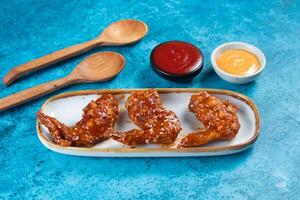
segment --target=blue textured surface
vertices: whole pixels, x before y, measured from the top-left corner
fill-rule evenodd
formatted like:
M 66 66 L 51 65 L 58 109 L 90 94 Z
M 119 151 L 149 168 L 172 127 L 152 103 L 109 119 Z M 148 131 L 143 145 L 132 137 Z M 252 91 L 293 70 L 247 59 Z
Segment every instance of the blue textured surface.
M 0 77 L 4 76 L 12 67 L 67 46 L 88 40 L 98 35 L 103 28 L 111 22 L 124 18 L 135 18 L 145 21 L 149 26 L 149 33 L 143 41 L 133 46 L 118 48 L 114 47 L 100 48 L 94 51 L 113 50 L 121 53 L 127 58 L 127 65 L 120 75 L 111 82 L 73 86 L 55 93 L 84 89 L 160 87 L 202 87 L 227 89 L 241 92 L 254 100 L 260 109 L 262 121 L 261 135 L 253 148 L 245 152 L 230 156 L 190 158 L 90 158 L 66 156 L 49 151 L 38 140 L 35 129 L 35 114 L 45 100 L 54 94 L 0 114 L 0 199 L 93 199 L 197 199 L 300 199 L 300 113 L 300 68 L 300 2 L 291 0 L 273 1 L 207 1 L 203 2 L 189 1 L 153 1 L 138 3 L 134 1 L 103 1 L 89 0 L 83 1 L 12 0 L 0 3 Z M 239 86 L 226 83 L 216 76 L 209 61 L 211 51 L 221 43 L 230 41 L 244 41 L 255 45 L 262 49 L 267 58 L 267 67 L 258 80 L 248 85 Z M 177 83 L 165 80 L 157 76 L 149 66 L 149 55 L 152 48 L 160 42 L 173 39 L 190 41 L 202 49 L 205 56 L 205 68 L 191 83 Z M 36 73 L 17 82 L 8 88 L 1 84 L 0 96 L 2 97 L 38 84 L 65 76 L 89 53 L 63 63 Z

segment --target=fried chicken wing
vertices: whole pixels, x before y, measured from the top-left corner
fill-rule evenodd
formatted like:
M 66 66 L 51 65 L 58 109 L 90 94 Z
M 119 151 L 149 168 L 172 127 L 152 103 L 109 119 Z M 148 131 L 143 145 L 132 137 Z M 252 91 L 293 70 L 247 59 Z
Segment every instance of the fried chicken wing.
M 231 139 L 236 135 L 240 127 L 237 115 L 238 110 L 236 106 L 230 102 L 221 100 L 218 98 L 210 95 L 206 92 L 199 92 L 201 93 L 192 95 L 190 100 L 189 107 L 189 111 L 194 113 L 198 119 L 202 122 L 205 128 L 191 133 L 182 139 L 178 146 L 179 147 L 193 147 L 202 145 L 212 141 L 218 140 L 222 140 Z
M 40 112 L 37 113 L 38 119 L 40 123 L 46 126 L 49 130 L 52 136 L 54 142 L 62 146 L 80 146 L 89 147 L 101 141 L 108 139 L 109 135 L 108 130 L 112 129 L 116 121 L 118 113 L 118 104 L 116 99 L 110 94 L 104 94 L 96 100 L 89 103 L 83 110 L 82 120 L 78 121 L 74 127 L 69 127 L 60 122 L 54 118 L 46 115 Z
M 115 140 L 127 145 L 132 146 L 143 144 L 148 144 L 152 143 L 161 144 L 168 144 L 173 143 L 181 129 L 180 125 L 179 120 L 174 112 L 165 109 L 157 91 L 153 90 L 148 90 L 144 91 L 140 91 L 134 92 L 129 96 L 125 106 L 127 108 L 130 119 L 141 129 L 134 129 L 126 132 L 113 130 L 111 136 Z

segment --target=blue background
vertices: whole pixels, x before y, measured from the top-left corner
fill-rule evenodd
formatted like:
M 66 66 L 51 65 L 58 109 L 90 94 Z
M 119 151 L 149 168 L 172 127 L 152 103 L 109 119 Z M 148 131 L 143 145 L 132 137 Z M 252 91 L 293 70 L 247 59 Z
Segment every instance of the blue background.
M 0 2 L 0 77 L 2 77 L 13 67 L 59 49 L 94 38 L 111 22 L 125 18 L 133 18 L 145 21 L 149 27 L 149 33 L 141 42 L 133 46 L 100 48 L 91 52 L 107 50 L 118 51 L 127 58 L 126 67 L 116 79 L 105 83 L 83 84 L 70 87 L 0 114 L 0 199 L 93 199 L 191 199 L 299 199 L 300 195 L 300 81 L 300 44 L 299 40 L 300 30 L 300 2 L 291 0 L 273 1 L 150 1 L 104 1 L 88 0 L 84 1 L 38 0 L 12 0 Z M 49 151 L 37 139 L 35 127 L 35 114 L 45 100 L 51 96 L 62 92 L 85 89 L 126 88 L 143 88 L 145 87 L 201 87 L 227 89 L 243 93 L 255 101 L 260 111 L 262 120 L 261 134 L 253 148 L 242 153 L 227 156 L 188 158 L 91 158 L 67 156 Z M 210 54 L 217 45 L 231 41 L 241 41 L 248 42 L 261 48 L 267 58 L 267 65 L 261 76 L 253 83 L 246 85 L 234 85 L 223 81 L 214 73 L 210 61 Z M 149 64 L 149 55 L 152 48 L 159 43 L 168 40 L 183 40 L 191 42 L 200 47 L 205 56 L 205 68 L 192 82 L 178 83 L 165 80 L 154 73 Z M 0 96 L 4 97 L 18 91 L 67 75 L 89 53 L 83 55 L 33 74 L 17 82 L 8 88 L 1 84 Z

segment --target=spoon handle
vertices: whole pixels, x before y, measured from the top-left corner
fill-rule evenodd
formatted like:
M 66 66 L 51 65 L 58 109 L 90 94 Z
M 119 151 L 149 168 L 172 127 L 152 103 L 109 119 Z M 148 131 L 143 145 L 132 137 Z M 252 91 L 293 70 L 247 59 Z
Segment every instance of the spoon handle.
M 0 112 L 13 107 L 27 102 L 59 89 L 68 85 L 72 84 L 76 82 L 77 81 L 70 76 L 66 76 L 68 77 L 63 78 L 53 81 L 36 86 L 22 91 L 18 92 L 6 97 L 0 99 Z
M 98 39 L 94 39 L 83 43 L 66 48 L 52 53 L 34 60 L 24 64 L 18 66 L 9 71 L 3 79 L 3 84 L 8 85 L 12 83 L 12 82 L 20 77 L 26 73 L 46 67 L 50 65 L 69 58 L 77 55 L 99 46 L 102 42 Z

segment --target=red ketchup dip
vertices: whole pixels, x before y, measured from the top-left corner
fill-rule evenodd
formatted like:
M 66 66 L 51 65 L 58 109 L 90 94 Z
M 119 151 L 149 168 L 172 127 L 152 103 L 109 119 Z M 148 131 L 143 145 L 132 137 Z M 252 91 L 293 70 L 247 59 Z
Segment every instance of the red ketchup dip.
M 193 77 L 198 74 L 201 70 L 203 65 L 203 56 L 201 51 L 195 46 L 189 43 L 181 41 L 169 41 L 160 44 L 153 49 L 151 53 L 150 60 L 151 58 L 151 63 L 156 72 L 157 72 L 161 75 L 175 78 L 179 78 L 184 77 L 189 78 Z

